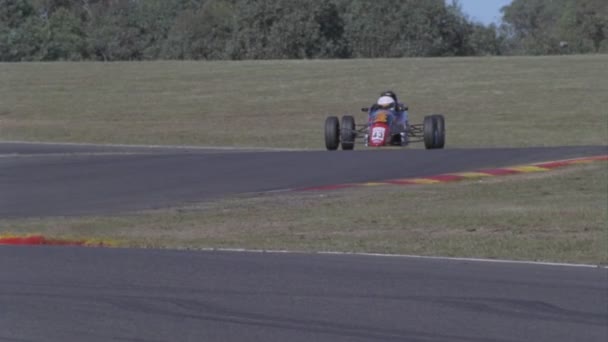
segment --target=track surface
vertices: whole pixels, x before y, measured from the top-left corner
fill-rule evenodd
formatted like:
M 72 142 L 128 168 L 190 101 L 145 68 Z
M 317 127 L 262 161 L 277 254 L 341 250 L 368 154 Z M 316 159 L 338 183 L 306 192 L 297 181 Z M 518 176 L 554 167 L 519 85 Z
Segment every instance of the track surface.
M 362 341 L 462 342 L 467 341 L 604 342 L 608 340 L 608 269 L 488 263 L 384 257 L 323 255 L 127 250 L 40 247 L 36 248 L 0 247 L 0 341 Z
M 434 151 L 416 150 L 389 150 L 342 152 L 308 151 L 262 152 L 203 149 L 137 148 L 103 146 L 0 143 L 0 218 L 7 218 L 81 215 L 115 213 L 169 207 L 207 200 L 229 195 L 270 191 L 284 189 L 422 176 L 490 167 L 510 166 L 525 163 L 570 158 L 608 153 L 608 147 L 584 147 L 473 149 L 451 149 Z
M 0 246 L 0 341 L 415 341 L 427 342 L 454 341 L 608 341 L 608 270 L 602 269 L 359 256 L 166 251 L 151 250 L 19 247 Z M 607 147 L 538 148 L 534 149 L 459 149 L 440 151 L 405 150 L 344 153 L 312 152 L 266 152 L 160 148 L 18 144 L 0 143 L 0 217 L 100 214 L 171 206 L 243 193 L 427 175 L 608 153 Z

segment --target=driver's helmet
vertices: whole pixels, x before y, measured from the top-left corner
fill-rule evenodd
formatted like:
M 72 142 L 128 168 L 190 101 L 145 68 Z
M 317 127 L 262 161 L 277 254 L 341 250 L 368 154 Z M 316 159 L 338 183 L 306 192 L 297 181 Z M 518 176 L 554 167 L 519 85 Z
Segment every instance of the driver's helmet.
M 378 99 L 377 104 L 378 108 L 386 110 L 390 109 L 394 109 L 396 104 L 395 100 L 392 97 L 388 96 L 382 96 Z
M 384 92 L 379 96 L 386 96 L 390 97 L 396 102 L 398 101 L 395 92 L 391 91 L 392 90 L 388 90 Z

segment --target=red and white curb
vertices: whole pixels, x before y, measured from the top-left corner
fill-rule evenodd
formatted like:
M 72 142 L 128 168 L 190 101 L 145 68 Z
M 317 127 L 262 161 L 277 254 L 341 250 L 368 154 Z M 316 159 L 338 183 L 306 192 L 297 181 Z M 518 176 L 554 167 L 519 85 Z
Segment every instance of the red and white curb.
M 114 247 L 119 246 L 117 242 L 109 240 L 91 239 L 64 239 L 48 238 L 42 235 L 29 235 L 25 236 L 9 235 L 0 235 L 0 245 L 29 246 L 71 246 L 94 247 Z
M 296 191 L 325 191 L 349 188 L 356 188 L 389 185 L 414 185 L 435 184 L 462 181 L 469 179 L 476 179 L 488 177 L 550 171 L 555 169 L 573 165 L 587 164 L 600 161 L 608 161 L 608 155 L 600 155 L 596 156 L 572 159 L 529 164 L 503 168 L 483 169 L 470 172 L 464 172 L 443 174 L 432 176 L 413 178 L 396 179 L 383 181 L 359 183 L 342 184 L 296 189 Z

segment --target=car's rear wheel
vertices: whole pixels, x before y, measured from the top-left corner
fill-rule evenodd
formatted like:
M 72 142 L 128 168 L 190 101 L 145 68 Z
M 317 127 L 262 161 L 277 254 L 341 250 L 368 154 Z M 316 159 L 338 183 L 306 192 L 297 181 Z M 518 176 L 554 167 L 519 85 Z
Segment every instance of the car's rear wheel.
M 327 150 L 334 151 L 332 150 L 337 150 L 340 144 L 340 128 L 338 118 L 334 116 L 331 116 L 326 119 L 325 124 L 325 142 Z
M 343 116 L 341 122 L 341 127 L 340 131 L 341 139 L 341 145 L 343 150 L 352 150 L 354 149 L 356 134 L 356 127 L 354 117 L 350 116 Z

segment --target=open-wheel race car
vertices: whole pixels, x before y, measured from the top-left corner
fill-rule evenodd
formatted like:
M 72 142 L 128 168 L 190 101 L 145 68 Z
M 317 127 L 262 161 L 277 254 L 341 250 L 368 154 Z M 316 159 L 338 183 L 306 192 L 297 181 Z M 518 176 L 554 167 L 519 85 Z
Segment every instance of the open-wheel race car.
M 406 146 L 412 143 L 424 142 L 425 149 L 442 149 L 445 145 L 445 119 L 443 115 L 437 114 L 425 116 L 422 124 L 399 124 L 391 118 L 396 112 L 388 110 L 379 110 L 374 112 L 367 108 L 362 108 L 362 112 L 368 112 L 368 120 L 366 124 L 357 125 L 353 116 L 345 115 L 340 120 L 335 116 L 326 117 L 325 126 L 325 142 L 327 150 L 336 150 L 341 146 L 343 150 L 353 150 L 356 144 L 363 144 L 370 147 L 397 146 Z

